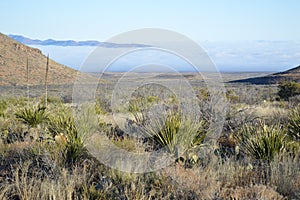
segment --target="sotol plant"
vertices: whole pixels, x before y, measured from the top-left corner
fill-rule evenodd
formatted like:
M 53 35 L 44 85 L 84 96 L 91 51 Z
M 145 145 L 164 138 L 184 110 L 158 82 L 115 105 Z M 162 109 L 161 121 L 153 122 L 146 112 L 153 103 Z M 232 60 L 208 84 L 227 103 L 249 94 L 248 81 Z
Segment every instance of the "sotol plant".
M 33 127 L 33 128 L 37 127 L 37 125 L 42 123 L 46 121 L 48 117 L 47 118 L 46 108 L 43 106 L 39 105 L 30 107 L 26 107 L 20 110 L 15 114 L 16 118 L 23 122 L 25 124 L 29 126 L 27 127 Z
M 50 132 L 54 135 L 64 134 L 67 138 L 67 143 L 65 149 L 65 151 L 66 161 L 71 164 L 81 157 L 84 151 L 84 147 L 82 138 L 79 134 L 76 127 L 73 116 L 72 117 L 71 113 L 65 112 L 62 111 L 61 113 L 53 115 L 49 118 L 48 128 Z
M 255 159 L 259 159 L 263 160 L 270 161 L 274 158 L 274 156 L 279 154 L 285 150 L 287 146 L 287 137 L 286 132 L 283 128 L 278 125 L 268 126 L 261 122 L 260 126 L 253 126 L 245 125 L 242 129 L 241 133 L 239 134 L 238 139 L 240 142 L 241 151 Z
M 187 150 L 201 144 L 203 141 L 207 133 L 204 129 L 204 122 L 202 121 L 198 122 L 194 122 L 194 121 L 185 117 L 178 113 L 168 112 L 164 120 L 157 119 L 153 119 L 151 125 L 145 125 L 144 128 L 146 135 L 151 138 L 153 142 L 161 148 L 166 148 L 169 153 L 177 154 L 180 148 L 184 148 L 184 150 Z

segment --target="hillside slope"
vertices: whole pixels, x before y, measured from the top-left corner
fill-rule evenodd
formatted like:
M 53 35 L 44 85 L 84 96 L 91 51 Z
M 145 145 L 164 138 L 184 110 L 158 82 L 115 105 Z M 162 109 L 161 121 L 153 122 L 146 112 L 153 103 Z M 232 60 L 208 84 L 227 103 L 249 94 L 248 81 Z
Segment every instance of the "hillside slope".
M 29 85 L 39 85 L 44 84 L 45 80 L 45 76 L 46 66 L 47 57 L 41 53 L 39 49 L 29 47 L 18 42 L 5 35 L 0 33 L 0 85 L 23 85 L 27 84 L 27 80 L 26 65 L 28 58 L 29 78 Z M 90 80 L 91 76 L 87 74 L 81 73 L 75 70 L 68 67 L 62 65 L 50 59 L 49 64 L 48 83 L 57 85 L 64 84 L 69 84 L 73 83 L 78 74 L 82 79 L 87 81 Z
M 260 84 L 275 84 L 279 83 L 283 81 L 294 81 L 300 83 L 300 66 L 298 66 L 296 67 L 286 71 L 272 74 L 260 77 L 256 77 L 252 78 L 243 79 L 231 81 L 228 83 L 241 83 Z

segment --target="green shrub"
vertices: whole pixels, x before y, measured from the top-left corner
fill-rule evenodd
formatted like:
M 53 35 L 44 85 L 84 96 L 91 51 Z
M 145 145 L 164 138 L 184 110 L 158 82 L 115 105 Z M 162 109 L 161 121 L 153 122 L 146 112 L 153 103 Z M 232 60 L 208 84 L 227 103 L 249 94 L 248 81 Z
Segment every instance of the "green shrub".
M 95 110 L 96 114 L 105 114 L 111 112 L 110 101 L 110 100 L 103 97 L 98 97 L 95 103 Z
M 61 98 L 59 97 L 51 96 L 47 96 L 47 102 L 47 103 L 58 104 L 62 104 L 63 102 Z M 45 104 L 46 100 L 45 99 L 46 97 L 44 96 L 43 95 L 40 99 L 40 104 Z
M 15 114 L 16 118 L 20 120 L 22 122 L 30 127 L 37 127 L 37 125 L 42 123 L 46 121 L 48 117 L 47 118 L 46 108 L 42 106 L 39 103 L 39 105 L 31 107 L 26 107 L 20 110 Z
M 201 88 L 198 95 L 197 95 L 199 99 L 205 101 L 209 100 L 209 99 L 211 95 L 208 89 L 204 88 Z
M 278 86 L 278 95 L 281 99 L 288 100 L 289 98 L 300 94 L 300 84 L 299 84 L 295 82 L 287 82 L 285 81 L 281 83 Z
M 226 91 L 226 98 L 229 102 L 233 103 L 237 103 L 239 99 L 239 98 L 236 94 L 234 90 L 230 89 Z
M 255 159 L 260 159 L 268 161 L 271 161 L 274 157 L 282 152 L 286 149 L 287 139 L 286 131 L 278 125 L 268 126 L 262 123 L 258 126 L 253 126 L 245 125 L 242 129 L 241 133 L 239 134 L 238 139 L 240 143 L 241 151 Z
M 147 98 L 147 102 L 151 104 L 152 103 L 156 103 L 160 101 L 161 99 L 159 97 L 155 96 L 148 96 Z
M 7 101 L 3 100 L 1 100 L 0 103 L 0 116 L 4 116 L 5 114 L 6 108 L 7 110 L 8 105 Z

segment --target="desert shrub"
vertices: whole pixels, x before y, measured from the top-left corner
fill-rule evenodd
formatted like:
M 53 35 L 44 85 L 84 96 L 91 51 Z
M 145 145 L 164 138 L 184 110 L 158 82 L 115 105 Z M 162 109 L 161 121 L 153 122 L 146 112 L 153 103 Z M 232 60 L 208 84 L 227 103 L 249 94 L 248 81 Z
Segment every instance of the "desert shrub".
M 0 116 L 4 116 L 6 110 L 8 106 L 8 104 L 5 100 L 1 100 L 0 103 Z
M 300 84 L 299 84 L 295 82 L 288 82 L 287 81 L 280 83 L 278 86 L 278 95 L 281 99 L 288 100 L 289 98 L 300 94 Z
M 152 103 L 159 102 L 161 99 L 159 97 L 155 96 L 151 96 L 153 95 L 147 97 L 147 102 Z
M 238 97 L 233 89 L 230 89 L 226 91 L 226 96 L 227 100 L 231 103 L 237 103 L 239 101 L 239 97 Z
M 55 104 L 59 104 L 63 103 L 62 99 L 58 97 L 51 96 L 47 96 L 47 102 L 50 103 Z M 45 100 L 46 97 L 44 96 L 40 98 L 40 104 L 45 104 L 46 101 Z
M 96 114 L 105 114 L 111 112 L 110 101 L 109 99 L 102 97 L 98 97 L 96 101 L 95 108 Z
M 24 127 L 23 123 L 19 120 L 16 119 L 15 113 L 14 113 L 16 108 L 15 108 L 8 104 L 8 107 L 5 112 L 5 116 L 0 116 L 0 137 L 4 143 L 8 144 L 11 143 L 18 141 L 23 141 L 27 135 L 29 129 L 26 127 Z
M 285 150 L 287 141 L 287 137 L 286 132 L 282 127 L 278 125 L 268 126 L 262 122 L 257 126 L 252 126 L 246 125 L 242 128 L 241 132 L 238 137 L 240 143 L 241 151 L 255 159 L 270 161 L 274 158 L 274 156 L 279 154 Z
M 113 140 L 113 142 L 114 144 L 122 149 L 126 150 L 127 151 L 135 151 L 136 149 L 136 143 L 134 139 L 127 137 L 123 137 L 125 138 L 117 138 Z
M 17 119 L 18 119 L 22 122 L 30 127 L 37 127 L 37 125 L 42 123 L 46 121 L 47 120 L 47 116 L 46 109 L 45 107 L 38 104 L 37 106 L 27 107 L 24 108 L 15 113 Z
M 228 108 L 226 113 L 226 117 L 223 128 L 223 132 L 226 134 L 238 132 L 244 124 L 251 124 L 257 122 L 258 119 L 254 112 L 250 107 L 243 104 L 235 105 L 236 104 L 231 104 Z
M 209 93 L 208 89 L 204 88 L 201 88 L 199 91 L 198 95 L 197 96 L 199 99 L 205 101 L 209 100 L 210 96 L 210 91 Z

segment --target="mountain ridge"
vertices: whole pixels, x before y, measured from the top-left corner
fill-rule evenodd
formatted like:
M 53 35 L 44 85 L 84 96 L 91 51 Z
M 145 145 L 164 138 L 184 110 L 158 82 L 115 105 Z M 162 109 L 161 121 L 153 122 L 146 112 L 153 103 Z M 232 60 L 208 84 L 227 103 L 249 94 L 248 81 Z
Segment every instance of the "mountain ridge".
M 139 48 L 146 47 L 151 47 L 150 45 L 142 44 L 122 44 L 107 42 L 102 42 L 94 40 L 79 41 L 71 40 L 63 40 L 45 39 L 47 40 L 32 39 L 25 37 L 21 35 L 17 35 L 9 34 L 8 36 L 13 39 L 23 44 L 28 45 L 41 45 L 46 46 L 50 45 L 59 46 L 99 46 L 107 48 L 126 48 L 135 47 Z

